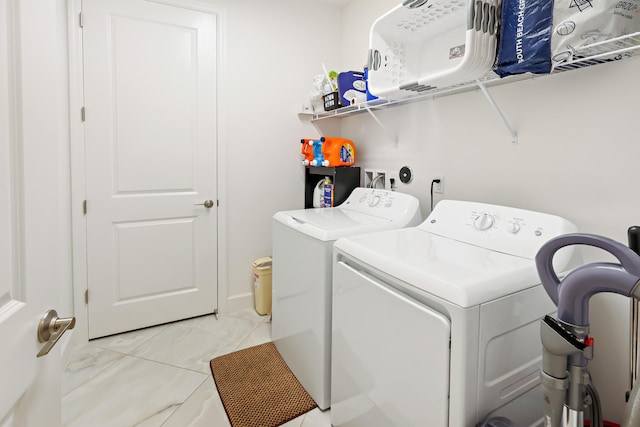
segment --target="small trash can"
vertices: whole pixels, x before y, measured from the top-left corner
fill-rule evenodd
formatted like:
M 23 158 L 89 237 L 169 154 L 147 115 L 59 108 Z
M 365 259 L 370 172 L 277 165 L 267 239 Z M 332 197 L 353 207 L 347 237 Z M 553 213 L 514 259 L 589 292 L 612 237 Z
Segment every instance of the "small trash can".
M 264 257 L 258 259 L 253 262 L 254 290 L 255 308 L 258 314 L 263 315 L 271 314 L 272 296 L 272 257 Z

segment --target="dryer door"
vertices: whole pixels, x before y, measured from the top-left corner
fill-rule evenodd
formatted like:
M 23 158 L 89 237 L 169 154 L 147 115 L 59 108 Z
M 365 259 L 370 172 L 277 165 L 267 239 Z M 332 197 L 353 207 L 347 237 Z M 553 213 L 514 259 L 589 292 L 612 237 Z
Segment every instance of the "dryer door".
M 340 261 L 335 266 L 333 305 L 331 399 L 331 421 L 333 426 L 364 427 L 376 426 L 381 427 L 401 426 L 406 427 L 446 427 L 448 423 L 449 368 L 450 364 L 450 322 L 447 318 L 370 276 Z

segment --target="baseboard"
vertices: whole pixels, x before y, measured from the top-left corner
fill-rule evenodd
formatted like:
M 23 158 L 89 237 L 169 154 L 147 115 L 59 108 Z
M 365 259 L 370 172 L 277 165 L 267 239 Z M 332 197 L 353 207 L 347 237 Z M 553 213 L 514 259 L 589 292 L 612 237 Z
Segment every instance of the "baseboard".
M 230 313 L 250 308 L 254 308 L 254 297 L 253 293 L 247 293 L 245 294 L 234 295 L 227 298 L 225 312 Z

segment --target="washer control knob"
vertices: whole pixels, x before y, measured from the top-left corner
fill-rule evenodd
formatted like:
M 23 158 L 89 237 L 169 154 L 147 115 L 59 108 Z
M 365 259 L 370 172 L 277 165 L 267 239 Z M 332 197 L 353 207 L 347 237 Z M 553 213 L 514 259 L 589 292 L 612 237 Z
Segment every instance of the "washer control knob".
M 385 208 L 386 207 L 388 207 L 392 206 L 392 199 L 386 199 L 384 203 Z
M 380 196 L 376 195 L 374 195 L 369 202 L 369 206 L 372 207 L 373 207 L 377 206 L 380 201 Z
M 484 213 L 485 214 L 481 214 L 475 219 L 474 224 L 474 228 L 477 230 L 482 231 L 490 229 L 494 224 L 495 220 L 494 217 L 488 214 Z
M 510 223 L 507 229 L 507 231 L 513 234 L 517 234 L 520 230 L 521 228 L 519 223 L 513 222 L 514 223 Z

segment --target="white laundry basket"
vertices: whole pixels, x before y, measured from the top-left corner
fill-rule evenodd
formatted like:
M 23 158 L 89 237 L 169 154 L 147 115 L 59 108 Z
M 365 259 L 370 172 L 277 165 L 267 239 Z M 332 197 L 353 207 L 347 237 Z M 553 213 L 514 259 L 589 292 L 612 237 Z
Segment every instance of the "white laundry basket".
M 376 20 L 371 28 L 368 64 L 369 89 L 372 94 L 380 97 L 405 98 L 441 86 L 449 86 L 481 78 L 491 71 L 495 60 L 501 0 L 414 0 L 398 6 Z

